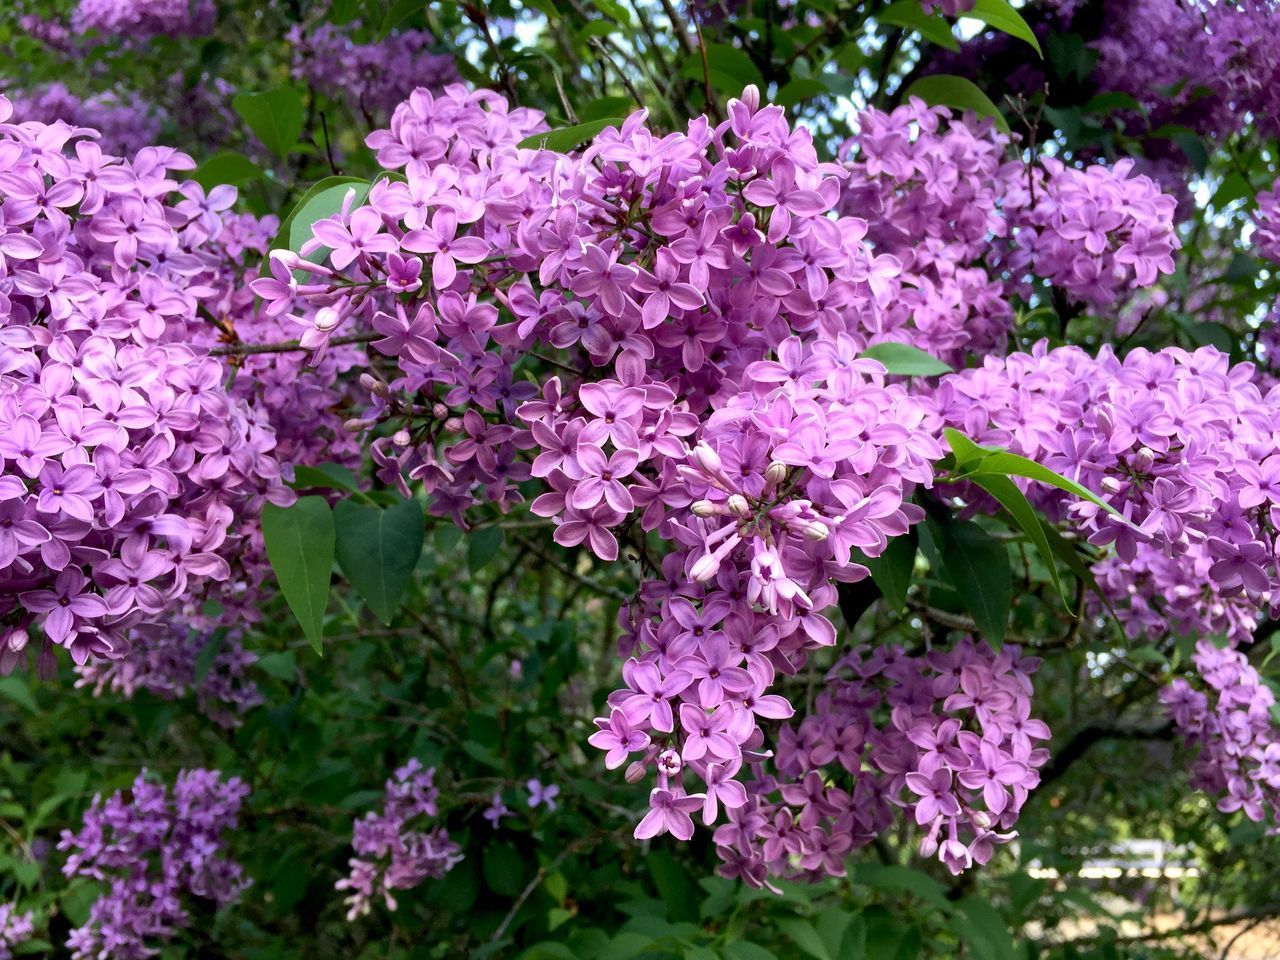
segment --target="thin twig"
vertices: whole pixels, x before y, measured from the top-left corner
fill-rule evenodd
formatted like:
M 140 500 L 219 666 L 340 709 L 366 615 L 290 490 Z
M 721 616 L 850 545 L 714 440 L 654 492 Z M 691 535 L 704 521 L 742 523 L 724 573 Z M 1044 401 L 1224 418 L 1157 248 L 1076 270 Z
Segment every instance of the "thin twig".
M 210 350 L 210 356 L 236 356 L 306 351 L 311 348 L 301 346 L 297 340 L 273 344 L 257 344 L 235 343 Z M 382 336 L 374 331 L 332 338 L 329 342 L 330 346 L 369 342 Z

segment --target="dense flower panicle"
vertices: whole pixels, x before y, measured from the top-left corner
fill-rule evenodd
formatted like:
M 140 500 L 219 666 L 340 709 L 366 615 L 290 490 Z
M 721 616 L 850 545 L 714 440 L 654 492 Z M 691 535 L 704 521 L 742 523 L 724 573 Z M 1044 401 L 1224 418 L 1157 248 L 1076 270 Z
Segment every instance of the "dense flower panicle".
M 73 94 L 61 82 L 53 82 L 23 94 L 13 93 L 11 97 L 15 122 L 36 121 L 50 124 L 60 120 L 73 126 L 90 128 L 98 132 L 97 142 L 104 152 L 117 155 L 131 155 L 158 141 L 164 114 L 135 95 L 112 92 L 98 93 L 82 98 Z
M 623 682 L 590 740 L 632 779 L 657 778 L 638 836 L 690 836 L 695 807 L 713 824 L 720 808 L 745 804 L 743 778 L 768 751 L 765 728 L 792 716 L 792 705 L 772 689 L 800 670 L 812 650 L 835 643 L 833 582 L 868 576 L 851 551 L 876 556 L 924 513 L 908 500 L 916 486 L 931 484 L 943 420 L 935 397 L 915 396 L 860 354 L 869 343 L 914 338 L 906 323 L 938 336 L 923 342 L 953 356 L 1001 342 L 1012 317 L 1005 298 L 1034 274 L 1043 274 L 1099 304 L 1171 270 L 1172 202 L 1123 166 L 1076 175 L 1050 163 L 1035 171 L 1036 200 L 992 129 L 915 101 L 891 115 L 866 114 L 861 154 L 840 165 L 819 163 L 810 136 L 749 88 L 718 127 L 703 119 L 659 139 L 641 111 L 571 156 L 517 147 L 543 120 L 489 92 L 450 87 L 438 95 L 418 89 L 368 141 L 382 164 L 405 178 L 377 182 L 366 201 L 318 223 L 298 254 L 274 253 L 269 276 L 251 284 L 270 316 L 294 316 L 313 359 L 323 363 L 340 331 L 373 329 L 372 352 L 395 363 L 396 377 L 368 380 L 369 408 L 354 426 L 393 425 L 372 447 L 384 483 L 425 485 L 434 511 L 464 524 L 467 508 L 486 500 L 506 509 L 521 500 L 517 485 L 532 475 L 548 489 L 530 507 L 555 522 L 555 540 L 615 560 L 624 541 L 641 552 L 649 579 L 622 612 Z M 985 859 L 1021 802 L 1000 803 L 993 787 L 986 812 L 968 805 L 946 825 L 947 863 Z M 897 303 L 931 283 L 956 305 L 931 327 L 923 309 L 895 313 Z M 523 356 L 547 357 L 564 371 L 537 390 L 516 372 Z M 977 276 L 952 283 L 947 247 L 978 264 Z M 930 186 L 928 171 L 952 163 L 951 192 Z M 660 559 L 648 556 L 643 534 L 656 531 L 670 549 Z M 960 303 L 981 290 L 987 302 L 976 325 Z M 350 885 L 367 901 L 374 874 L 363 864 Z M 805 843 L 764 856 L 774 873 Z
M 72 17 L 72 26 L 78 32 L 94 31 L 105 36 L 121 36 L 130 41 L 144 41 L 157 36 L 192 37 L 208 34 L 217 18 L 213 0 L 81 0 Z
M 912 656 L 899 647 L 852 649 L 831 669 L 813 710 L 796 725 L 785 725 L 771 763 L 758 753 L 751 761 L 754 778 L 727 811 L 727 821 L 714 831 L 724 873 L 758 886 L 770 876 L 809 878 L 844 874 L 844 854 L 874 841 L 892 822 L 899 807 L 921 828 L 920 854 L 940 859 L 954 873 L 990 859 L 997 845 L 1010 841 L 1021 805 L 1039 781 L 1037 770 L 1047 759 L 1048 727 L 1030 715 L 1031 676 L 1039 662 L 1009 645 L 996 655 L 985 645 L 963 640 L 950 650 Z
M 15 949 L 33 938 L 34 932 L 33 912 L 19 913 L 16 907 L 10 904 L 0 904 L 0 960 L 12 960 Z
M 374 43 L 356 43 L 348 33 L 359 28 L 357 21 L 341 29 L 327 23 L 311 26 L 299 24 L 291 28 L 288 39 L 293 50 L 293 75 L 332 97 L 346 102 L 361 116 L 386 116 L 418 87 L 438 90 L 459 80 L 452 55 L 433 51 L 437 40 L 424 30 L 407 30 L 393 33 Z
M 1104 562 L 1099 573 L 1118 601 L 1134 601 L 1118 610 L 1132 637 L 1153 628 L 1223 632 L 1239 641 L 1250 634 L 1259 610 L 1270 606 L 1278 576 L 1275 550 L 1280 504 L 1280 456 L 1273 425 L 1280 413 L 1280 391 L 1260 392 L 1252 364 L 1231 365 L 1227 356 L 1208 346 L 1191 353 L 1177 348 L 1133 350 L 1121 360 L 1106 347 L 1094 358 L 1076 346 L 1050 350 L 1043 342 L 1027 353 L 987 359 L 983 366 L 943 379 L 934 395 L 940 415 L 983 445 L 1006 447 L 1098 492 L 1122 517 L 1035 484 L 1027 492 L 1054 520 L 1070 516 L 1096 545 L 1113 545 L 1117 560 Z
M 1177 679 L 1160 693 L 1162 703 L 1189 744 L 1198 750 L 1192 770 L 1192 786 L 1219 796 L 1218 808 L 1225 812 L 1241 811 L 1253 821 L 1271 820 L 1273 831 L 1280 816 L 1280 728 L 1273 714 L 1275 695 L 1242 652 L 1201 640 L 1192 659 L 1200 680 L 1194 688 L 1186 679 Z
M 142 960 L 160 953 L 157 941 L 165 940 L 190 923 L 190 898 L 204 898 L 220 907 L 236 900 L 248 886 L 240 866 L 223 852 L 223 834 L 235 830 L 241 805 L 250 790 L 237 778 L 224 779 L 217 770 L 180 771 L 172 789 L 148 781 L 144 769 L 128 791 L 118 791 L 105 801 L 96 795 L 79 832 L 64 831 L 57 849 L 68 852 L 63 874 L 90 878 L 104 884 L 107 890 L 93 903 L 87 924 L 72 931 L 68 945 L 77 960 L 106 957 L 116 960 Z
M 352 920 L 369 914 L 375 897 L 381 897 L 388 910 L 395 911 L 398 905 L 392 891 L 412 889 L 428 879 L 440 879 L 461 860 L 461 848 L 449 838 L 447 828 L 428 825 L 437 815 L 438 788 L 434 784 L 435 768 L 424 770 L 418 760 L 412 758 L 387 781 L 382 814 L 368 813 L 354 824 L 353 848 L 357 856 L 350 860 L 351 873 L 336 884 L 338 889 L 351 891 L 345 900 L 349 908 L 347 919 Z M 490 818 L 495 828 L 502 812 Z M 495 808 L 506 810 L 495 796 Z
M 1029 293 L 1031 279 L 1047 280 L 1071 299 L 1093 308 L 1105 307 L 1173 270 L 1172 254 L 1180 245 L 1173 228 L 1176 205 L 1148 176 L 1132 176 L 1133 162 L 1075 170 L 1047 157 L 1030 169 L 1009 154 L 1010 141 L 987 119 L 953 117 L 950 110 L 913 98 L 888 114 L 871 108 L 858 114 L 858 132 L 841 147 L 849 175 L 842 188 L 841 211 L 868 220 L 867 237 L 875 249 L 901 263 L 886 310 L 861 318 L 879 339 L 902 339 L 961 367 L 967 354 L 1003 353 L 1014 315 L 1010 298 Z
M 222 213 L 235 199 L 231 187 L 205 192 L 191 181 L 179 186 L 170 174 L 194 166 L 187 156 L 162 148 L 146 148 L 129 162 L 104 154 L 86 131 L 59 122 L 0 125 L 0 193 L 4 218 L 0 234 L 0 459 L 0 616 L 5 624 L 0 667 L 8 671 L 24 655 L 34 626 L 43 632 L 42 665 L 51 669 L 54 645 L 66 647 L 78 665 L 93 657 L 119 658 L 127 654 L 129 631 L 218 583 L 237 590 L 244 561 L 254 555 L 254 521 L 265 499 L 287 505 L 294 495 L 283 484 L 270 422 L 226 390 L 227 369 L 208 349 L 220 331 L 201 314 L 218 302 L 227 253 L 216 246 L 224 232 Z

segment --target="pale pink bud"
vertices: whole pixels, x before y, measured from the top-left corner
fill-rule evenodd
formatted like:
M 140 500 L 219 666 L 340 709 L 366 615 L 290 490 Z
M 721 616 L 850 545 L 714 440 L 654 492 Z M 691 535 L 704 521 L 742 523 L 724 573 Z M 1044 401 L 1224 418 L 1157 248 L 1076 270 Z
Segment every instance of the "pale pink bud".
M 710 474 L 720 472 L 722 468 L 722 462 L 716 451 L 703 441 L 696 446 L 691 455 L 694 462 L 705 472 Z
M 324 307 L 317 311 L 314 320 L 315 329 L 323 333 L 330 332 L 338 327 L 341 322 L 341 317 L 338 311 L 331 307 Z
M 828 539 L 829 533 L 827 526 L 819 521 L 809 521 L 805 527 L 804 532 L 805 538 L 813 542 L 823 542 Z
M 746 498 L 739 494 L 732 494 L 727 501 L 727 506 L 731 514 L 740 517 L 747 516 L 750 512 L 750 506 Z
M 411 441 L 411 433 L 406 429 L 401 429 L 394 434 L 392 440 L 395 445 L 405 447 L 409 445 Z
M 772 461 L 765 472 L 765 478 L 768 483 L 772 485 L 776 485 L 782 482 L 786 478 L 788 469 L 787 465 L 777 461 Z
M 301 259 L 295 251 L 284 249 L 275 249 L 270 252 L 271 258 L 279 262 L 285 269 L 292 270 L 298 269 L 301 262 Z
M 720 558 L 714 553 L 707 553 L 696 561 L 689 572 L 690 579 L 696 582 L 705 582 L 715 577 L 721 565 Z
M 720 510 L 716 504 L 708 500 L 703 499 L 694 502 L 691 506 L 691 510 L 696 516 L 704 518 L 716 515 Z
M 640 761 L 632 761 L 628 766 L 624 775 L 626 782 L 633 784 L 640 782 L 646 775 L 646 764 Z

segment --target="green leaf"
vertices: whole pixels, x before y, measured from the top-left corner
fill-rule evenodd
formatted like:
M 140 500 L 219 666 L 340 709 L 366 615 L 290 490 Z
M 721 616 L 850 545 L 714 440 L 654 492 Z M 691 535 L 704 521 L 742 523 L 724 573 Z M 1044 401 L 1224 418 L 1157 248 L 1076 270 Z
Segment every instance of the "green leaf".
M 199 165 L 191 174 L 192 178 L 207 191 L 220 184 L 238 185 L 263 176 L 262 169 L 242 154 L 234 151 L 223 151 L 213 155 Z
M 316 652 L 322 653 L 323 620 L 329 592 L 336 538 L 333 515 L 327 502 L 320 496 L 301 497 L 293 506 L 284 508 L 268 503 L 263 507 L 262 526 L 267 555 L 286 600 Z
M 954 588 L 982 634 L 997 648 L 1003 643 L 1012 602 L 1010 566 L 1006 547 L 972 521 L 958 521 L 951 524 L 942 547 L 942 557 L 947 579 Z
M 803 101 L 816 96 L 824 95 L 830 92 L 829 87 L 819 80 L 811 77 L 800 77 L 791 80 L 780 88 L 772 101 L 780 106 L 789 108 Z
M 1145 113 L 1145 108 L 1130 94 L 1116 91 L 1100 93 L 1096 95 L 1083 105 L 1082 110 L 1089 113 L 1110 113 L 1118 111 L 1129 111 L 1137 113 Z
M 1016 454 L 1002 451 L 992 453 L 982 459 L 977 469 L 977 473 L 1011 475 L 1020 476 L 1035 480 L 1063 490 L 1097 505 L 1119 518 L 1124 519 L 1116 509 L 1084 486 L 1061 475 L 1029 459 Z
M 591 101 L 576 111 L 579 119 L 582 123 L 609 119 L 627 115 L 635 109 L 635 102 L 631 98 L 623 96 L 606 96 Z
M 962 470 L 970 464 L 979 462 L 994 451 L 980 446 L 958 430 L 947 427 L 943 432 L 953 454 L 956 470 Z
M 823 939 L 816 929 L 805 920 L 792 918 L 779 921 L 779 926 L 784 934 L 793 941 L 807 954 L 817 960 L 837 960 L 829 952 Z
M 1006 923 L 989 901 L 976 898 L 967 898 L 958 902 L 960 913 L 952 918 L 952 927 L 969 949 L 970 955 L 977 960 L 1015 960 L 1018 954 Z
M 404 21 L 417 12 L 425 11 L 427 4 L 427 0 L 399 0 L 390 4 L 380 3 L 371 8 L 376 11 L 380 7 L 386 11 L 383 17 L 376 38 L 380 40 L 387 36 Z
M 1215 209 L 1221 210 L 1234 201 L 1253 196 L 1254 192 L 1253 187 L 1243 175 L 1234 171 L 1226 174 L 1211 199 L 1211 203 Z
M 993 102 L 975 85 L 965 78 L 952 75 L 939 74 L 920 78 L 911 85 L 906 92 L 906 96 L 917 96 L 929 104 L 946 106 L 961 110 L 969 110 L 980 116 L 991 117 L 1000 131 L 1007 134 L 1011 132 L 1008 123 Z
M 960 46 L 952 31 L 951 24 L 939 14 L 926 14 L 918 0 L 897 0 L 873 15 L 878 22 L 913 29 L 930 42 L 955 52 L 959 52 Z
M 591 139 L 607 128 L 620 126 L 623 122 L 623 118 L 607 117 L 566 127 L 562 127 L 527 137 L 518 144 L 519 148 L 532 149 L 542 149 L 560 153 L 567 152 L 583 142 Z
M 269 249 L 288 249 L 296 252 L 312 235 L 311 231 L 314 223 L 339 213 L 348 191 L 355 190 L 355 197 L 352 203 L 352 209 L 362 204 L 372 184 L 366 179 L 349 176 L 331 176 L 323 179 L 314 184 L 294 206 L 282 223 Z
M 472 573 L 478 572 L 492 560 L 501 547 L 504 541 L 504 533 L 500 526 L 486 526 L 474 531 L 468 539 L 468 567 Z
M 922 350 L 909 344 L 893 342 L 884 342 L 867 347 L 860 355 L 860 358 L 872 359 L 880 362 L 889 374 L 909 376 L 933 376 L 954 372 L 952 367 Z
M 1151 131 L 1151 136 L 1170 140 L 1177 145 L 1197 172 L 1203 175 L 1208 165 L 1209 155 L 1203 139 L 1194 131 L 1184 126 L 1172 125 L 1166 125 Z
M 489 844 L 485 851 L 483 861 L 483 873 L 486 884 L 493 893 L 503 896 L 515 897 L 525 885 L 525 861 L 511 844 Z
M 898 611 L 904 607 L 913 572 L 917 548 L 915 536 L 909 533 L 889 540 L 886 549 L 877 557 L 870 557 L 855 548 L 853 561 L 869 568 L 873 580 L 880 591 L 890 609 Z
M 35 699 L 27 683 L 19 676 L 0 677 L 0 695 L 32 713 L 37 713 L 38 709 Z
M 1069 608 L 1051 548 L 1041 518 L 1027 500 L 1021 489 L 1007 476 L 990 474 L 978 474 L 972 478 L 974 483 L 989 493 L 1007 510 L 1041 555 L 1049 571 L 1053 584 L 1065 607 Z
M 1028 43 L 1043 59 L 1043 53 L 1037 38 L 1022 16 L 1005 0 L 977 0 L 973 9 L 961 15 L 966 18 L 979 20 L 1000 31 Z
M 766 85 L 759 69 L 744 50 L 724 43 L 706 43 L 705 48 L 707 77 L 716 90 L 736 96 L 748 85 L 755 85 L 763 90 Z M 692 52 L 685 60 L 680 70 L 682 76 L 700 82 L 703 78 L 703 61 L 701 52 Z
M 855 879 L 858 884 L 891 893 L 904 892 L 912 894 L 924 903 L 942 910 L 950 910 L 950 903 L 942 886 L 925 872 L 904 866 L 863 863 L 855 866 Z
M 281 87 L 260 93 L 241 93 L 234 98 L 232 104 L 237 113 L 241 116 L 261 143 L 279 157 L 286 157 L 294 147 L 302 130 L 304 112 L 301 98 L 295 90 L 289 87 Z
M 294 468 L 295 478 L 291 485 L 294 489 L 309 489 L 318 488 L 342 490 L 348 492 L 357 492 L 359 488 L 355 476 L 348 468 L 332 463 L 321 463 L 314 466 L 299 465 Z
M 288 682 L 294 680 L 296 675 L 296 656 L 292 649 L 260 656 L 257 661 L 257 666 L 269 675 Z
M 777 955 L 761 946 L 742 941 L 736 941 L 726 945 L 722 951 L 729 960 L 778 960 Z
M 333 511 L 336 528 L 336 555 L 339 566 L 373 613 L 385 624 L 389 624 L 397 612 L 404 590 L 421 555 L 425 524 L 422 507 L 415 499 L 402 501 L 384 510 L 376 506 L 347 501 L 340 502 Z

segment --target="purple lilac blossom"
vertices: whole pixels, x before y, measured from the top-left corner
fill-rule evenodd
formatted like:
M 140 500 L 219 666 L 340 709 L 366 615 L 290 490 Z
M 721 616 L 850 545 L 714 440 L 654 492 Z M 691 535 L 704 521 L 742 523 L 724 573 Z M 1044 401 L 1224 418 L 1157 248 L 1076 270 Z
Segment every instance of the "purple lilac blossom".
M 192 898 L 206 899 L 221 907 L 236 901 L 249 884 L 240 867 L 223 849 L 223 834 L 235 831 L 241 804 L 250 791 L 238 778 L 223 779 L 219 771 L 197 769 L 179 772 L 171 793 L 165 785 L 149 782 L 144 769 L 128 791 L 118 791 L 105 801 L 96 795 L 79 832 L 64 831 L 57 849 L 68 852 L 63 874 L 94 879 L 107 889 L 92 905 L 88 922 L 72 931 L 67 944 L 76 960 L 110 957 L 114 960 L 143 960 L 159 953 L 158 941 L 169 939 L 192 922 L 189 908 Z
M 395 911 L 398 905 L 392 891 L 415 888 L 427 879 L 440 879 L 462 859 L 461 848 L 449 838 L 447 828 L 428 825 L 437 815 L 438 788 L 434 784 L 435 768 L 424 770 L 418 760 L 412 758 L 387 781 L 382 814 L 368 813 L 354 824 L 353 848 L 357 856 L 349 860 L 350 874 L 336 883 L 337 889 L 351 891 L 345 899 L 348 909 L 347 920 L 369 915 L 375 897 L 380 896 L 389 911 Z M 496 828 L 499 814 L 491 819 Z
M 34 936 L 33 911 L 19 913 L 17 907 L 11 904 L 0 904 L 0 960 L 11 960 L 14 956 L 14 948 L 20 947 Z

